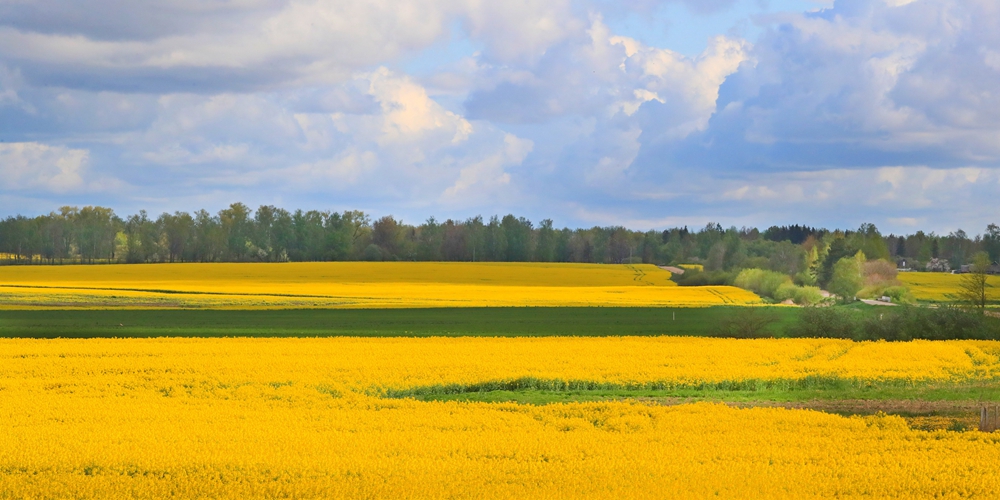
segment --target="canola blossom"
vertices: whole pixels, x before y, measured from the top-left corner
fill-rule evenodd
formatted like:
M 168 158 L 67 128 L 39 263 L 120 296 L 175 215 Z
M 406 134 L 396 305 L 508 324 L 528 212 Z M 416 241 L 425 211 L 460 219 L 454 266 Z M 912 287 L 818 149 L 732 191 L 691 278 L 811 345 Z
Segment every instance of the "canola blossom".
M 533 263 L 387 263 L 327 262 L 323 263 L 166 264 L 89 266 L 20 266 L 4 268 L 0 274 L 0 308 L 14 309 L 133 308 L 414 308 L 429 307 L 608 306 L 612 307 L 659 306 L 690 307 L 731 304 L 759 304 L 759 296 L 735 287 L 677 287 L 670 279 L 670 273 L 651 265 L 545 264 Z
M 962 274 L 919 272 L 908 272 L 906 273 L 899 273 L 898 278 L 904 285 L 908 286 L 914 298 L 921 301 L 938 302 L 952 302 L 961 300 L 961 288 Z M 1000 289 L 1000 276 L 988 276 L 987 281 L 988 285 L 994 290 Z M 998 295 L 994 300 L 1000 300 L 1000 291 Z
M 627 384 L 660 381 L 778 380 L 824 375 L 863 381 L 993 381 L 1000 364 L 1000 342 L 855 343 L 837 340 L 735 340 L 676 338 L 479 338 L 383 339 L 330 338 L 326 339 L 214 339 L 0 340 L 0 497 L 15 498 L 256 498 L 267 497 L 352 498 L 529 498 L 885 497 L 908 498 L 989 496 L 1000 486 L 1000 436 L 975 432 L 917 431 L 897 417 L 846 418 L 807 410 L 735 409 L 710 403 L 669 407 L 631 401 L 532 405 L 416 401 L 384 398 L 384 391 L 439 384 L 469 384 L 526 377 Z

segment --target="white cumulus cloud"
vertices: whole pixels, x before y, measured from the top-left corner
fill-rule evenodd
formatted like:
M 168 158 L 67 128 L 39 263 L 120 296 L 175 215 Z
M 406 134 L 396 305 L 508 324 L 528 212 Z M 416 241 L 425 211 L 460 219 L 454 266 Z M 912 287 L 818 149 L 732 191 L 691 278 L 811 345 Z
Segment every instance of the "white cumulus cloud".
M 83 174 L 88 162 L 89 155 L 87 150 L 66 148 L 61 146 L 52 146 L 35 142 L 21 142 L 19 143 L 0 143 L 0 185 L 4 190 L 15 191 L 34 190 L 64 193 L 81 188 L 84 183 Z

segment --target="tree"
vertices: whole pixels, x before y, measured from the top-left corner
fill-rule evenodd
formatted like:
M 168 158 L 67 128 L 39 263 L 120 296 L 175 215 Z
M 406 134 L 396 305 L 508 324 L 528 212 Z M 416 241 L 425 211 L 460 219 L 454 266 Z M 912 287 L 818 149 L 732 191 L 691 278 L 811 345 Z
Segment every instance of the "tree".
M 442 260 L 442 251 L 447 229 L 447 224 L 441 224 L 432 216 L 426 220 L 426 222 L 417 229 L 416 254 L 416 260 L 425 261 L 437 261 Z
M 541 220 L 538 230 L 538 234 L 537 243 L 535 249 L 535 260 L 539 262 L 551 262 L 555 260 L 556 252 L 556 244 L 555 231 L 553 227 L 553 221 L 550 219 Z
M 124 225 L 124 232 L 126 239 L 125 258 L 126 262 L 131 263 L 145 262 L 147 250 L 143 246 L 143 239 L 141 233 L 145 224 L 149 222 L 148 216 L 146 210 L 140 210 L 139 214 L 135 214 L 128 217 Z
M 984 235 L 982 240 L 983 244 L 983 250 L 987 252 L 990 262 L 1000 262 L 1000 226 L 993 224 L 989 224 Z
M 76 232 L 75 239 L 78 244 L 81 259 L 91 263 L 98 259 L 106 258 L 110 261 L 114 258 L 116 237 L 121 221 L 114 213 L 112 209 L 98 206 L 87 206 L 80 210 L 74 218 L 74 225 Z
M 477 215 L 466 220 L 463 224 L 466 237 L 466 250 L 465 254 L 467 259 L 472 261 L 483 260 L 487 252 L 486 243 L 486 227 L 481 216 Z
M 480 257 L 480 260 L 502 261 L 506 260 L 507 250 L 507 238 L 498 216 L 492 216 L 489 222 L 485 227 L 484 232 L 484 236 L 486 255 Z
M 970 272 L 963 275 L 960 284 L 960 296 L 962 300 L 981 312 L 985 312 L 985 308 L 989 299 L 990 291 L 990 286 L 987 279 L 991 264 L 989 253 L 983 252 L 978 252 L 973 258 L 973 263 L 970 267 Z
M 224 244 L 224 237 L 218 217 L 214 217 L 205 210 L 202 209 L 194 213 L 193 234 L 193 260 L 200 262 L 210 262 L 219 260 L 222 255 Z
M 715 336 L 731 338 L 761 338 L 773 336 L 769 328 L 778 320 L 772 312 L 759 307 L 740 307 L 722 319 L 714 332 Z
M 401 229 L 399 223 L 391 215 L 382 217 L 375 222 L 372 227 L 372 243 L 378 246 L 381 251 L 382 258 L 389 259 L 395 257 L 399 249 L 401 242 Z M 366 261 L 372 254 L 366 247 L 365 254 Z
M 500 224 L 504 235 L 506 236 L 506 253 L 503 260 L 515 262 L 523 262 L 530 261 L 533 253 L 532 236 L 533 225 L 529 220 L 523 217 L 516 217 L 512 214 L 505 215 Z
M 221 210 L 218 217 L 222 233 L 224 235 L 225 247 L 229 260 L 238 261 L 245 261 L 250 255 L 249 249 L 252 244 L 253 223 L 251 217 L 251 209 L 244 204 L 238 202 L 232 204 L 226 209 Z
M 833 267 L 832 276 L 828 286 L 828 290 L 839 297 L 843 302 L 847 302 L 853 299 L 858 292 L 862 289 L 864 282 L 861 267 L 857 258 L 853 256 L 840 258 Z
M 883 259 L 887 260 L 891 257 L 887 244 L 875 225 L 870 223 L 865 223 L 860 226 L 857 232 L 852 235 L 852 240 L 853 246 L 863 251 L 868 258 L 873 259 Z
M 834 272 L 835 265 L 843 258 L 848 257 L 853 257 L 857 253 L 858 249 L 850 244 L 845 238 L 834 235 L 827 250 L 827 254 L 819 271 L 819 283 L 826 285 L 832 281 Z
M 176 260 L 186 260 L 188 256 L 193 250 L 191 243 L 194 229 L 194 220 L 190 214 L 177 211 L 173 216 L 167 213 L 163 213 L 158 220 L 158 224 L 163 230 L 166 242 L 166 246 L 169 262 L 173 262 Z

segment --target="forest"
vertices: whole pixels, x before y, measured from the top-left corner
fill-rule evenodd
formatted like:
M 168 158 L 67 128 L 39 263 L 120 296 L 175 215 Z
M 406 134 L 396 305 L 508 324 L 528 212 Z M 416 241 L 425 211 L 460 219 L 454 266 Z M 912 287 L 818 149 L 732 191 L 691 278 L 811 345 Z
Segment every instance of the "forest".
M 212 215 L 207 211 L 164 213 L 154 218 L 144 211 L 122 218 L 109 208 L 96 206 L 66 207 L 38 217 L 10 216 L 0 222 L 0 264 L 22 264 L 193 262 L 370 261 L 511 261 L 611 263 L 702 264 L 706 272 L 759 268 L 794 276 L 813 269 L 814 274 L 829 273 L 837 260 L 861 252 L 869 259 L 895 262 L 900 269 L 947 272 L 968 264 L 975 253 L 986 252 L 993 263 L 1000 261 L 1000 227 L 991 223 L 982 234 L 971 236 L 961 229 L 944 235 L 919 231 L 906 235 L 884 235 L 872 224 L 862 224 L 858 229 L 834 230 L 797 225 L 761 229 L 728 227 L 713 223 L 697 229 L 682 227 L 658 231 L 637 231 L 619 226 L 583 228 L 556 228 L 550 218 L 535 224 L 527 218 L 510 215 L 439 221 L 432 217 L 420 224 L 407 224 L 391 216 L 374 217 L 361 211 L 290 210 L 264 205 L 254 210 L 239 202 Z

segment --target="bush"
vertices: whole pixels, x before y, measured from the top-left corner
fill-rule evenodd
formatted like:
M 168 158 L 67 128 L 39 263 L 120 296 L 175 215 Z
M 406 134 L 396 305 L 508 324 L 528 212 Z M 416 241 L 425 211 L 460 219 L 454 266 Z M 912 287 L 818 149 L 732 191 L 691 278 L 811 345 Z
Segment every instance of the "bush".
M 778 320 L 773 313 L 765 308 L 759 307 L 742 307 L 736 309 L 732 314 L 724 316 L 714 334 L 715 336 L 731 338 L 759 338 L 774 337 L 770 327 Z
M 904 286 L 891 286 L 893 287 L 888 287 L 882 290 L 881 294 L 890 297 L 893 303 L 908 304 L 915 302 L 908 287 Z
M 799 320 L 788 328 L 786 332 L 787 336 L 797 338 L 829 338 L 852 339 L 858 337 L 863 319 L 863 314 L 856 310 L 831 307 L 821 308 L 803 308 Z
M 865 262 L 862 266 L 862 272 L 864 276 L 866 286 L 887 286 L 898 285 L 898 270 L 896 264 L 882 259 Z
M 824 297 L 821 292 L 820 288 L 813 286 L 805 286 L 801 287 L 797 287 L 796 294 L 794 298 L 795 303 L 800 305 L 807 306 L 817 305 L 824 301 Z
M 918 318 L 912 318 L 913 321 L 918 323 L 924 328 L 916 329 L 915 338 L 936 339 L 938 334 L 943 339 L 961 339 L 1000 340 L 1000 320 L 982 315 L 975 312 L 956 307 L 935 309 L 923 309 L 927 311 L 936 311 L 936 314 L 924 319 Z
M 791 299 L 795 304 L 809 306 L 819 304 L 824 299 L 819 288 L 810 286 L 804 287 L 795 285 L 789 282 L 781 285 L 775 293 L 774 298 L 779 301 L 783 301 Z
M 672 274 L 671 279 L 681 286 L 708 286 L 731 285 L 734 277 L 733 274 L 723 271 L 712 271 L 704 272 L 693 270 L 687 270 L 683 275 Z
M 952 340 L 959 339 L 1000 340 L 1000 320 L 970 313 L 958 308 L 925 308 L 905 306 L 896 308 L 881 308 L 878 312 L 836 307 L 803 309 L 799 320 L 786 331 L 788 337 L 852 339 L 858 341 L 872 340 L 907 341 L 916 339 L 929 340 Z
M 777 272 L 758 269 L 745 269 L 734 279 L 733 284 L 738 287 L 755 292 L 759 295 L 769 297 L 780 300 L 776 295 L 780 287 L 785 284 L 791 284 L 791 280 L 787 275 Z
M 797 291 L 800 287 L 797 286 L 790 282 L 782 283 L 775 292 L 773 298 L 780 302 L 791 299 L 794 301 Z
M 884 296 L 890 297 L 892 303 L 901 304 L 912 304 L 914 301 L 907 286 L 898 285 L 900 286 L 868 286 L 857 293 L 858 298 L 874 299 L 878 299 Z
M 818 284 L 818 279 L 807 271 L 801 271 L 795 275 L 794 280 L 796 284 L 803 286 L 814 286 Z

